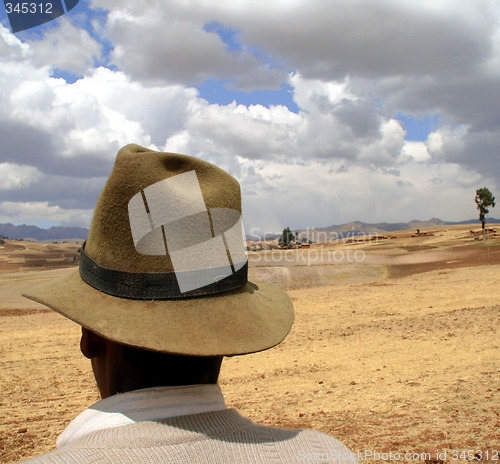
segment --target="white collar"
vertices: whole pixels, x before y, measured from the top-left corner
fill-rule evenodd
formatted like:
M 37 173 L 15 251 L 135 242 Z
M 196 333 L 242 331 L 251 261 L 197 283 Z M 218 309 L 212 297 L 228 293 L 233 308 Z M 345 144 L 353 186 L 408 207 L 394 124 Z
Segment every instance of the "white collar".
M 76 417 L 58 438 L 56 443 L 58 448 L 64 446 L 86 434 L 99 430 L 144 421 L 157 420 L 179 416 L 227 409 L 220 387 L 215 384 L 196 385 L 167 387 L 155 387 L 114 395 L 99 401 Z

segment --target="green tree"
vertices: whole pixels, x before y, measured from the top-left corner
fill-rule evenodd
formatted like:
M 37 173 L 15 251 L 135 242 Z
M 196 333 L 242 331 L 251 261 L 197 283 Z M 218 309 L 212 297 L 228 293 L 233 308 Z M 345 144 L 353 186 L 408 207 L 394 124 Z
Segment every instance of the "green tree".
M 485 218 L 489 211 L 489 207 L 495 207 L 495 199 L 493 195 L 489 189 L 485 187 L 476 190 L 475 202 L 479 211 L 479 220 L 481 220 L 483 232 L 485 228 Z
M 291 244 L 294 240 L 294 234 L 291 232 L 289 227 L 285 227 L 287 228 L 283 229 L 282 235 L 279 241 L 280 245 L 288 248 L 291 247 Z

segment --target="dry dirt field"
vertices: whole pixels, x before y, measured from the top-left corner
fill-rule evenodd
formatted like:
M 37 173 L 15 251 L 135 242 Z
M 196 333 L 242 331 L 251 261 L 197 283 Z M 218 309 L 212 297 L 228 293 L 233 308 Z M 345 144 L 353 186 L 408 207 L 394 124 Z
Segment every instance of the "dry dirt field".
M 375 243 L 318 245 L 309 250 L 289 250 L 271 259 L 270 251 L 250 254 L 250 276 L 273 281 L 287 290 L 295 304 L 296 320 L 291 333 L 280 346 L 262 353 L 225 359 L 220 381 L 228 404 L 257 422 L 293 428 L 304 427 L 325 431 L 346 443 L 366 464 L 383 461 L 422 462 L 426 459 L 420 454 L 429 446 L 440 446 L 448 463 L 455 457 L 465 463 L 468 451 L 488 448 L 489 457 L 500 457 L 494 450 L 500 450 L 500 239 L 492 236 L 488 243 L 476 240 L 463 225 L 436 232 L 434 236 L 411 238 L 409 232 L 400 232 L 395 239 Z M 78 413 L 98 399 L 88 362 L 78 351 L 80 327 L 58 315 L 19 296 L 24 288 L 68 271 L 59 264 L 70 265 L 77 246 L 67 245 L 67 254 L 50 251 L 51 262 L 44 255 L 43 245 L 9 242 L 0 249 L 0 390 L 0 462 L 11 463 L 52 449 L 57 436 Z M 348 254 L 363 250 L 364 260 L 349 260 Z M 28 261 L 38 253 L 38 271 Z M 11 244 L 18 246 L 12 256 Z

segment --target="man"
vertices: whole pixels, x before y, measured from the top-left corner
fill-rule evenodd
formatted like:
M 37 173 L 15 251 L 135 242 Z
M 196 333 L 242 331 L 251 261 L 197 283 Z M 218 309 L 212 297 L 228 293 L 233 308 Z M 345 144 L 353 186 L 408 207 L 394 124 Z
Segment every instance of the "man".
M 217 381 L 223 356 L 241 355 L 271 348 L 283 340 L 293 324 L 293 306 L 287 294 L 273 285 L 247 281 L 247 262 L 242 235 L 240 190 L 238 182 L 224 171 L 202 160 L 182 155 L 155 152 L 136 145 L 128 145 L 119 152 L 112 172 L 96 206 L 88 239 L 82 248 L 79 270 L 62 279 L 34 290 L 26 296 L 59 312 L 82 326 L 81 351 L 91 362 L 96 381 L 103 399 L 77 417 L 57 440 L 57 450 L 29 461 L 35 463 L 229 463 L 355 462 L 348 449 L 332 437 L 313 431 L 279 429 L 257 425 L 226 407 Z

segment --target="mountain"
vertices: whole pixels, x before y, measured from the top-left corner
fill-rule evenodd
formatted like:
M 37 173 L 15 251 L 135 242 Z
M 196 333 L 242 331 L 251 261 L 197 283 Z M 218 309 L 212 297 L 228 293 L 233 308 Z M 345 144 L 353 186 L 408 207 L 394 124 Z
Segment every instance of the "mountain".
M 365 223 L 358 221 L 354 221 L 346 224 L 329 226 L 324 228 L 317 228 L 318 231 L 331 232 L 335 232 L 339 233 L 341 232 L 353 234 L 353 232 L 358 232 L 358 234 L 365 233 L 373 233 L 375 232 L 380 233 L 401 230 L 440 226 L 455 224 L 459 224 L 454 222 L 446 222 L 437 218 L 433 218 L 425 221 L 418 220 L 414 220 L 404 223 L 389 223 L 385 222 L 375 223 Z
M 43 229 L 36 226 L 28 225 L 22 225 L 18 226 L 9 223 L 5 224 L 0 224 L 0 235 L 12 239 L 24 239 L 28 238 L 38 240 L 36 241 L 73 239 L 79 239 L 83 240 L 87 238 L 89 231 L 87 228 L 75 227 L 52 227 L 48 229 Z
M 307 235 L 312 232 L 315 234 L 321 233 L 329 235 L 330 234 L 341 237 L 365 234 L 384 234 L 391 231 L 411 229 L 414 230 L 419 229 L 423 230 L 430 227 L 443 226 L 458 224 L 479 224 L 478 219 L 458 222 L 446 222 L 436 218 L 425 221 L 415 220 L 404 223 L 389 223 L 385 222 L 377 223 L 367 223 L 355 221 L 339 225 L 332 225 L 328 227 L 311 229 L 297 229 L 292 232 L 299 232 L 299 235 Z M 43 229 L 36 226 L 28 225 L 22 225 L 18 226 L 8 223 L 6 224 L 0 224 L 0 235 L 12 239 L 34 239 L 39 241 L 52 240 L 77 239 L 86 240 L 90 229 L 78 227 L 52 227 L 48 229 Z M 269 234 L 265 237 L 268 241 L 282 235 L 279 233 L 274 235 Z M 500 223 L 500 219 L 489 218 L 489 224 Z M 246 240 L 255 240 L 261 238 L 254 236 L 248 236 Z
M 463 221 L 449 222 L 443 221 L 437 218 L 433 218 L 425 221 L 419 220 L 414 220 L 404 223 L 389 223 L 385 222 L 375 223 L 364 223 L 359 221 L 355 221 L 339 225 L 332 225 L 324 228 L 304 229 L 300 229 L 293 232 L 299 232 L 299 236 L 303 235 L 307 235 L 314 239 L 323 235 L 328 236 L 333 235 L 340 238 L 343 237 L 367 234 L 385 234 L 388 232 L 403 230 L 415 230 L 419 229 L 423 231 L 427 228 L 452 225 L 469 224 L 476 224 L 480 226 L 478 219 Z M 489 218 L 489 224 L 500 223 L 500 219 Z

